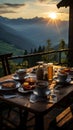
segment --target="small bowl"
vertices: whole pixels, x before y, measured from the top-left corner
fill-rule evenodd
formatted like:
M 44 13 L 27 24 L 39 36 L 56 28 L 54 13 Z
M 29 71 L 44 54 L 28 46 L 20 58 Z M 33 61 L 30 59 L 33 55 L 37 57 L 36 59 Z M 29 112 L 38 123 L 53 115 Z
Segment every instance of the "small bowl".
M 30 86 L 28 82 L 24 82 L 22 85 L 23 89 L 26 90 L 30 90 Z
M 36 78 L 34 77 L 28 77 L 30 78 L 26 78 L 25 81 L 29 83 L 30 85 L 34 85 L 36 82 Z
M 23 89 L 26 90 L 33 90 L 35 87 L 35 85 L 30 85 L 28 81 L 27 83 L 26 80 L 22 85 Z

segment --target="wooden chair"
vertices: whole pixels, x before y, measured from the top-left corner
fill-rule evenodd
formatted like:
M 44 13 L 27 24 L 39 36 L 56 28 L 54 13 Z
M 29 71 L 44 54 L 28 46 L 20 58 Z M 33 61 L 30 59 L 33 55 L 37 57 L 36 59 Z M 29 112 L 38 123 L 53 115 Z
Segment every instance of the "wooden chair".
M 48 130 L 54 130 L 52 129 L 57 130 L 55 129 L 62 130 L 73 130 L 73 104 L 70 105 L 70 106 L 63 111 L 51 122 L 49 127 Z
M 28 122 L 32 122 L 32 120 L 33 120 L 35 116 L 30 113 L 27 112 L 29 111 L 13 106 L 9 105 L 9 104 L 4 102 L 0 102 L 0 129 L 3 130 L 3 128 L 6 129 L 10 129 L 8 128 L 13 129 L 24 129 L 27 130 L 25 129 L 29 128 L 27 129 L 32 128 L 34 127 L 34 125 Z
M 2 101 L 0 101 L 0 130 L 3 126 L 4 127 L 3 121 L 4 117 L 3 119 L 3 113 L 5 115 L 6 112 L 7 114 L 7 118 L 9 115 L 9 108 L 8 104 Z

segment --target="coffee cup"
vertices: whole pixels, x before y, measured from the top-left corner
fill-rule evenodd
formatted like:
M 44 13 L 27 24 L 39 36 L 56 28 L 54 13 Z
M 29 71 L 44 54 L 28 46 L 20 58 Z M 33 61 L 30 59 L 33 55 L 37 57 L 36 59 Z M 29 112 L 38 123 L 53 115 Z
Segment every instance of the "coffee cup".
M 26 74 L 26 69 L 18 69 L 16 72 L 16 73 L 20 79 L 23 79 Z
M 63 73 L 59 72 L 58 74 L 58 78 L 60 82 L 65 82 L 67 78 L 68 74 L 67 73 Z

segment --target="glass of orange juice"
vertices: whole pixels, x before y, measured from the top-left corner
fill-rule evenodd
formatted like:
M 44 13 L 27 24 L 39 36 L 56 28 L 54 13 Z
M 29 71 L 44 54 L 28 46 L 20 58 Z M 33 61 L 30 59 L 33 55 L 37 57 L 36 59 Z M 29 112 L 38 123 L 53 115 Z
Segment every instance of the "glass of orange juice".
M 47 66 L 48 72 L 48 80 L 50 83 L 53 79 L 53 63 L 48 63 L 48 68 Z

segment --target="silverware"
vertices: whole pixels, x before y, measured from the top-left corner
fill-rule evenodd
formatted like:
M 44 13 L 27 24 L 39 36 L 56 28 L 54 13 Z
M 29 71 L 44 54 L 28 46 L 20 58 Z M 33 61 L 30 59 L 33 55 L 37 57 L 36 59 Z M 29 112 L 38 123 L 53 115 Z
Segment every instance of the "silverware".
M 12 95 L 3 95 L 4 97 L 5 98 L 7 99 L 12 98 L 20 96 L 15 94 L 14 96 L 14 94 Z

